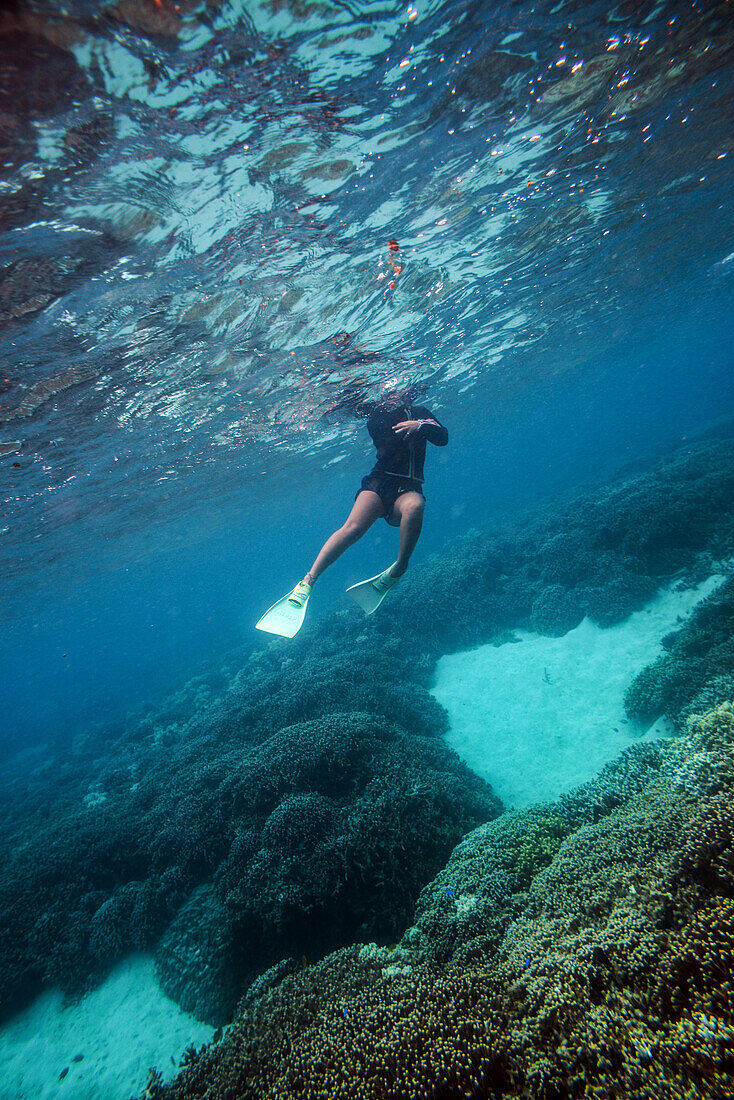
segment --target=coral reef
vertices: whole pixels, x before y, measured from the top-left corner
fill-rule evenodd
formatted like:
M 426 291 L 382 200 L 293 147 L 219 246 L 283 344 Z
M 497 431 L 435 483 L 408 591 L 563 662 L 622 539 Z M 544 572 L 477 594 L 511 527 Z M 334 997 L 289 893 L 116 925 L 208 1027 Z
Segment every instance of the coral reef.
M 240 980 L 242 970 L 241 951 L 226 907 L 212 887 L 207 885 L 195 890 L 182 906 L 162 938 L 156 950 L 156 971 L 162 990 L 186 1011 L 214 1026 L 220 1026 L 229 1020 L 242 991 Z
M 734 710 L 727 704 L 690 723 L 686 736 L 660 749 L 672 762 L 652 770 L 650 781 L 596 823 L 572 827 L 556 808 L 544 807 L 491 822 L 463 841 L 446 868 L 420 898 L 418 927 L 453 871 L 479 892 L 506 858 L 507 883 L 519 884 L 519 865 L 531 878 L 521 913 L 508 923 L 497 946 L 440 965 L 426 957 L 423 939 L 407 935 L 400 948 L 352 947 L 247 994 L 222 1045 L 202 1050 L 163 1091 L 164 1100 L 253 1100 L 257 1097 L 383 1098 L 532 1097 L 543 1100 L 580 1096 L 637 1100 L 725 1100 L 734 1070 L 734 988 L 730 980 L 734 946 L 731 772 L 728 790 L 709 800 L 678 785 L 682 762 L 705 747 L 722 758 L 734 750 Z M 513 874 L 511 848 L 520 862 Z
M 663 766 L 663 750 L 660 742 L 639 742 L 631 745 L 610 762 L 590 781 L 561 796 L 559 800 L 559 810 L 563 817 L 576 824 L 593 824 L 643 790 L 657 771 Z
M 7 854 L 0 875 L 0 1003 L 5 1013 L 45 984 L 80 994 L 129 950 L 154 949 L 163 986 L 187 1009 L 218 1024 L 229 1017 L 244 989 L 264 971 L 288 977 L 295 991 L 306 978 L 292 972 L 294 958 L 314 962 L 355 941 L 401 942 L 384 967 L 407 967 L 430 986 L 439 971 L 487 992 L 490 971 L 504 1012 L 524 1020 L 522 988 L 545 952 L 568 953 L 595 998 L 605 973 L 602 955 L 625 973 L 612 939 L 642 953 L 646 980 L 675 924 L 686 924 L 681 902 L 661 901 L 660 878 L 703 802 L 722 820 L 718 802 L 733 784 L 727 708 L 697 718 L 670 744 L 635 743 L 593 781 L 552 804 L 502 816 L 494 794 L 445 747 L 446 716 L 428 691 L 436 656 L 452 645 L 503 638 L 517 626 L 557 632 L 586 613 L 613 622 L 640 605 L 674 571 L 696 580 L 731 549 L 731 451 L 716 441 L 687 449 L 650 472 L 490 536 L 470 534 L 451 553 L 404 580 L 388 615 L 367 620 L 353 612 L 337 612 L 288 644 L 266 641 L 250 656 L 197 677 L 156 709 L 112 728 L 84 731 L 57 752 L 52 766 L 1 776 L 0 831 Z M 672 643 L 676 673 L 691 683 L 684 699 L 718 702 L 727 689 L 728 589 L 722 589 L 680 644 Z M 708 871 L 694 866 L 692 838 L 677 889 L 684 900 L 725 880 L 724 848 Z M 699 850 L 714 849 L 716 834 L 699 826 Z M 260 987 L 260 997 L 276 995 L 279 979 Z
M 734 578 L 730 577 L 696 609 L 689 622 L 663 640 L 664 654 L 639 674 L 628 689 L 625 699 L 627 714 L 647 722 L 663 714 L 679 724 L 693 711 L 695 699 L 705 706 L 726 699 L 734 665 Z
M 710 441 L 680 451 L 652 471 L 527 518 L 526 522 L 488 536 L 478 531 L 468 533 L 454 546 L 449 565 L 443 556 L 430 561 L 396 593 L 392 608 L 401 630 L 432 654 L 494 640 L 511 629 L 532 629 L 554 635 L 567 631 L 587 615 L 602 626 L 614 625 L 649 601 L 660 586 L 677 574 L 695 571 L 701 558 L 706 558 L 706 576 L 714 571 L 715 563 L 729 555 L 734 541 L 732 501 L 734 497 L 734 464 L 727 444 Z
M 438 870 L 461 835 L 500 810 L 496 798 L 435 735 L 417 737 L 373 714 L 331 713 L 280 730 L 253 747 L 218 744 L 218 755 L 208 756 L 212 735 L 179 743 L 168 753 L 150 744 L 122 785 L 119 774 L 104 777 L 91 800 L 42 828 L 21 833 L 15 858 L 6 863 L 0 890 L 7 947 L 1 983 L 4 1000 L 29 983 L 30 975 L 77 993 L 126 952 L 154 945 L 170 924 L 158 950 L 158 968 L 165 988 L 190 1010 L 220 1024 L 227 1017 L 240 993 L 258 972 L 286 955 L 317 955 L 364 935 L 390 940 L 401 933 L 422 885 Z
M 571 826 L 549 806 L 538 806 L 525 810 L 508 813 L 468 834 L 455 848 L 447 865 L 421 893 L 416 907 L 414 923 L 406 932 L 401 943 L 434 963 L 489 958 L 498 946 L 509 923 L 525 908 L 528 899 L 525 892 L 537 872 L 549 863 Z
M 237 1023 L 217 1050 L 206 1050 L 162 1093 L 166 1100 L 196 1098 L 255 1100 L 262 1097 L 379 1097 L 435 1096 L 484 1095 L 504 1082 L 502 1059 L 490 1044 L 501 1023 L 493 1007 L 491 985 L 485 986 L 480 975 L 392 965 L 389 950 L 347 949 L 285 980 L 254 1003 L 246 997 Z

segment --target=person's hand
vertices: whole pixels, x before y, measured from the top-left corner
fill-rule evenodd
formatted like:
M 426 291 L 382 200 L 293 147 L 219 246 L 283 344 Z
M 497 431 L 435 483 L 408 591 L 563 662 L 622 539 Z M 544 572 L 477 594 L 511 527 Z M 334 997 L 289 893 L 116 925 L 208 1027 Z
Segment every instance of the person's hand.
M 397 423 L 392 430 L 402 438 L 406 438 L 415 433 L 422 426 L 422 421 L 418 420 L 410 420 Z

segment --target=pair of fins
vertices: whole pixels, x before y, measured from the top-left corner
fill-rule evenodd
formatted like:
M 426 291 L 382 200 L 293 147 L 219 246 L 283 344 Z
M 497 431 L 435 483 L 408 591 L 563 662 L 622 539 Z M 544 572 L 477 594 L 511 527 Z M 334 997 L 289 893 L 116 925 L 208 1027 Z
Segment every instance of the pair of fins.
M 255 625 L 257 629 L 288 638 L 295 636 L 304 621 L 310 592 L 304 597 L 293 598 L 297 589 L 293 589 L 268 609 Z M 356 584 L 347 589 L 348 593 L 368 616 L 375 612 L 398 579 L 389 576 L 391 567 L 381 573 Z

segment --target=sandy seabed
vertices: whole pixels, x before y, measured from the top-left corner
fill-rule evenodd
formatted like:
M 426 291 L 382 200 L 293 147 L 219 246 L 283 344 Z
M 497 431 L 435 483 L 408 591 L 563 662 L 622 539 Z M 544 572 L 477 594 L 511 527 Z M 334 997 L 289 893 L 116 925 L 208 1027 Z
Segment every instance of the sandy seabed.
M 677 591 L 674 586 L 663 589 L 653 602 L 615 626 L 602 629 L 586 619 L 562 637 L 550 637 L 517 630 L 514 641 L 497 646 L 485 645 L 439 659 L 432 693 L 448 712 L 451 727 L 446 740 L 469 767 L 490 783 L 508 810 L 555 798 L 597 775 L 603 766 L 641 736 L 652 739 L 668 731 L 661 720 L 646 730 L 635 726 L 624 714 L 624 693 L 635 676 L 662 653 L 661 638 L 681 625 L 700 601 L 714 591 L 724 578 L 715 575 L 696 587 Z
M 47 991 L 0 1030 L 0 1100 L 123 1100 L 141 1093 L 147 1083 L 149 1067 L 156 1066 L 168 1080 L 173 1074 L 186 1047 L 192 1043 L 199 1045 L 210 1040 L 214 1030 L 185 1013 L 161 991 L 155 978 L 153 959 L 139 954 L 120 964 L 100 987 L 77 1003 L 65 1006 L 60 991 Z

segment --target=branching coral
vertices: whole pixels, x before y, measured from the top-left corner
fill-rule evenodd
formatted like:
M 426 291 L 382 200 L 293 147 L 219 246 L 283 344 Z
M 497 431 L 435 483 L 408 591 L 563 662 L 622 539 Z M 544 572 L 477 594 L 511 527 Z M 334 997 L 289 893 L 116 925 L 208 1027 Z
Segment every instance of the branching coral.
M 666 748 L 661 771 L 683 792 L 701 797 L 709 797 L 734 785 L 734 709 L 730 702 L 725 702 L 705 713 L 691 716 L 687 721 L 685 736 L 673 739 Z
M 263 745 L 213 748 L 211 728 L 205 738 L 182 742 L 172 764 L 167 748 L 151 750 L 148 765 L 132 789 L 111 794 L 97 807 L 83 805 L 29 840 L 5 867 L 3 920 L 5 965 L 0 972 L 0 990 L 6 999 L 36 976 L 75 991 L 83 988 L 124 952 L 152 946 L 181 907 L 183 911 L 158 955 L 168 990 L 199 1015 L 221 1022 L 257 966 L 267 966 L 286 955 L 315 955 L 366 934 L 391 940 L 400 934 L 422 885 L 439 868 L 462 833 L 498 813 L 499 802 L 430 729 L 423 735 L 411 734 L 376 714 L 336 712 L 274 732 Z M 186 899 L 214 883 L 224 946 L 212 934 L 211 906 L 186 908 Z M 228 945 L 235 931 L 242 948 L 234 954 Z
M 692 879 L 710 891 L 720 890 L 734 893 L 734 803 L 729 789 L 703 804 L 697 816 L 686 831 L 684 847 L 679 857 L 682 876 Z
M 551 863 L 562 842 L 572 830 L 571 824 L 556 813 L 551 812 L 538 818 L 530 823 L 518 848 L 515 860 L 515 869 L 522 886 L 529 886 L 537 873 Z
M 389 952 L 360 952 L 353 949 L 336 954 L 284 982 L 255 1004 L 244 1002 L 241 1015 L 218 1050 L 189 1067 L 165 1091 L 166 1100 L 189 1100 L 193 1098 L 253 1100 L 300 1097 L 340 1100 L 374 1097 L 396 1100 L 407 1097 L 480 1097 L 490 1095 L 505 1083 L 501 1016 L 495 1011 L 493 986 L 484 975 L 389 965 Z

